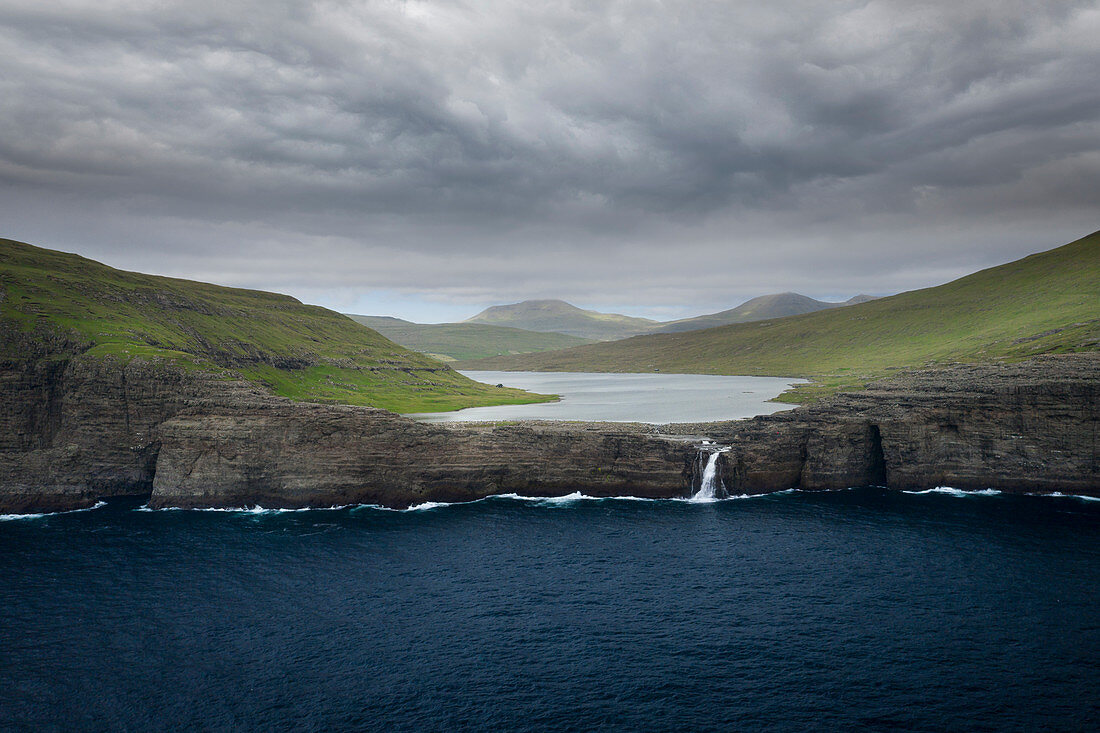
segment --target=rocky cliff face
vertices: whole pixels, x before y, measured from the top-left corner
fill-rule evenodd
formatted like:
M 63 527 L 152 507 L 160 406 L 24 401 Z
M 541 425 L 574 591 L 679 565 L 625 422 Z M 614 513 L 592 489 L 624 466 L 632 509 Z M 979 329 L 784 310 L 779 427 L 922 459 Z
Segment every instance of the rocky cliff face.
M 0 391 L 4 398 L 0 410 L 0 511 L 17 512 L 59 510 L 87 506 L 103 496 L 148 493 L 151 489 L 160 445 L 158 432 L 163 421 L 188 406 L 249 390 L 249 386 L 137 360 L 127 363 L 79 356 L 69 359 L 10 360 L 0 365 Z
M 721 460 L 722 475 L 730 492 L 753 493 L 791 488 L 834 489 L 862 485 L 878 485 L 907 490 L 921 490 L 941 486 L 978 490 L 993 487 L 1006 491 L 1100 494 L 1100 354 L 1042 357 L 1018 364 L 964 365 L 905 374 L 814 406 L 731 423 L 677 426 L 680 431 L 703 432 L 732 447 Z
M 912 490 L 948 485 L 960 488 L 1100 494 L 1100 355 L 1046 357 L 1017 365 L 963 366 L 905 375 L 819 405 L 737 422 L 664 426 L 558 423 L 423 425 L 382 410 L 294 402 L 272 396 L 249 384 L 136 360 L 124 364 L 87 357 L 10 359 L 0 365 L 0 513 L 80 508 L 108 495 L 149 494 L 152 506 L 324 506 L 367 502 L 399 507 L 426 501 L 457 501 L 510 492 L 531 495 L 591 494 L 666 497 L 687 495 L 696 479 L 698 442 L 675 436 L 706 436 L 730 448 L 719 460 L 721 475 L 732 494 L 792 489 L 832 489 L 871 484 Z
M 559 424 L 484 425 L 458 429 L 424 425 L 380 409 L 295 402 L 267 394 L 252 384 L 135 360 L 127 364 L 81 356 L 66 360 L 7 361 L 0 370 L 0 383 L 5 399 L 0 409 L 0 512 L 55 511 L 89 506 L 101 497 L 150 493 L 152 506 L 240 506 L 257 504 L 284 507 L 369 503 L 400 507 L 430 500 L 456 501 L 509 492 L 549 495 L 565 494 L 582 489 L 591 494 L 661 496 L 688 492 L 694 448 L 682 442 L 645 434 L 638 426 L 582 426 Z
M 427 501 L 463 501 L 498 493 L 562 495 L 581 490 L 593 495 L 633 495 L 657 497 L 686 493 L 695 449 L 681 442 L 645 435 L 629 428 L 588 429 L 551 424 L 524 424 L 451 429 L 420 424 L 381 410 L 261 401 L 249 406 L 186 412 L 161 425 L 161 446 L 153 485 L 152 506 L 323 506 L 364 503 L 403 507 Z

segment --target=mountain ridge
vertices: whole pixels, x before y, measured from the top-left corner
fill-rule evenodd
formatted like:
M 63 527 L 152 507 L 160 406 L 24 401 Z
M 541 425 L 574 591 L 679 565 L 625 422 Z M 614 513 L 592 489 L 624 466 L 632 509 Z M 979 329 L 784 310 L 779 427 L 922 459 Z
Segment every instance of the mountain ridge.
M 842 302 L 821 301 L 793 292 L 786 292 L 755 297 L 734 308 L 714 313 L 668 322 L 654 332 L 659 333 L 690 331 L 737 323 L 742 323 L 803 314 L 831 308 L 843 307 L 875 299 L 874 296 L 859 295 Z
M 822 301 L 791 292 L 757 296 L 733 308 L 718 312 L 664 322 L 650 319 L 583 309 L 559 299 L 533 299 L 510 304 L 491 306 L 462 323 L 486 323 L 508 326 L 543 333 L 553 332 L 579 336 L 593 340 L 610 341 L 645 334 L 694 330 L 722 325 L 794 315 L 874 300 L 876 296 L 858 295 L 844 302 Z
M 350 318 L 377 331 L 388 338 L 404 346 L 446 361 L 450 361 L 551 350 L 592 343 L 592 340 L 554 332 L 538 332 L 504 326 L 467 322 L 432 324 L 419 324 L 393 317 L 345 314 Z

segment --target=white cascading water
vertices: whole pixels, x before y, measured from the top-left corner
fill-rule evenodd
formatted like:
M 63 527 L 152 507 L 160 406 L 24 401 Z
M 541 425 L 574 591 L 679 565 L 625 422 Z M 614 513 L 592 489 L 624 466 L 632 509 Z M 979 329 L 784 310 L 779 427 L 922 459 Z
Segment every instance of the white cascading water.
M 718 475 L 718 457 L 722 451 L 716 450 L 710 454 L 703 472 L 699 489 L 692 495 L 691 500 L 703 502 L 716 500 L 720 493 L 724 493 L 724 485 Z

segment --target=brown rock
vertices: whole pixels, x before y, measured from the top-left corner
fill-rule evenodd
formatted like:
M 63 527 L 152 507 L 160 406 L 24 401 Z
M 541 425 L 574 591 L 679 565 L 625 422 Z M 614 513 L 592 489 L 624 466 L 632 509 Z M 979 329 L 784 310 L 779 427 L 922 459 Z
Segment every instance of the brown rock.
M 0 512 L 45 511 L 87 507 L 100 497 L 145 493 L 153 506 L 239 506 L 292 507 L 371 503 L 397 507 L 428 501 L 462 501 L 499 493 L 551 496 L 581 491 L 589 495 L 684 496 L 698 478 L 698 437 L 705 436 L 730 447 L 718 463 L 730 493 L 758 493 L 788 489 L 832 489 L 871 484 L 907 490 L 941 486 L 1100 495 L 1099 444 L 1100 354 L 1045 357 L 1014 365 L 965 365 L 905 374 L 814 406 L 741 421 L 661 427 L 635 424 L 527 422 L 512 424 L 425 425 L 382 410 L 295 402 L 272 396 L 251 384 L 135 360 L 126 364 L 83 356 L 60 361 L 37 355 L 0 364 Z

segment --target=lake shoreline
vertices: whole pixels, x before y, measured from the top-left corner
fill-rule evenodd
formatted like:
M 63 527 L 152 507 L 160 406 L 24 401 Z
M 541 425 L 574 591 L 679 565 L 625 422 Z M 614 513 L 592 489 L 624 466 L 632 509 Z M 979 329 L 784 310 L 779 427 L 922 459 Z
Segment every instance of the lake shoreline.
M 578 422 L 664 424 L 674 422 L 706 422 L 746 418 L 792 409 L 794 405 L 779 403 L 774 399 L 793 386 L 805 384 L 806 379 L 727 375 L 529 372 L 462 371 L 463 375 L 481 383 L 494 384 L 541 393 L 556 393 L 560 398 L 557 402 L 467 408 L 456 411 L 406 414 L 414 420 L 432 424 L 525 420 L 560 420 Z

